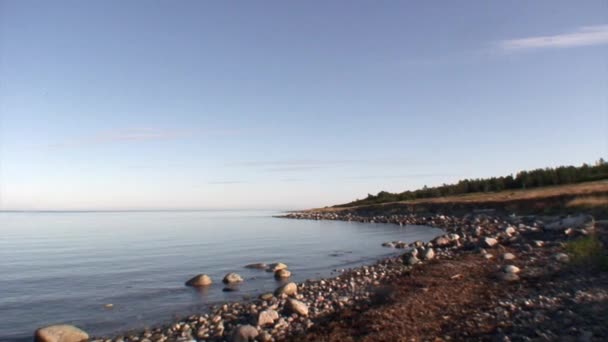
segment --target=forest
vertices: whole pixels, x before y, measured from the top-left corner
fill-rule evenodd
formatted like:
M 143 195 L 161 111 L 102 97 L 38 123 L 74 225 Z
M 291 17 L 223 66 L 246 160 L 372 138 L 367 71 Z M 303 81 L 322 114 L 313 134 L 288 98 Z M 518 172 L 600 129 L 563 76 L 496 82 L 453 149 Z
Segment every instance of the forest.
M 594 165 L 585 164 L 578 166 L 567 166 L 521 171 L 514 175 L 477 179 L 464 179 L 455 184 L 445 184 L 435 187 L 429 187 L 425 186 L 421 189 L 396 193 L 382 191 L 375 195 L 370 194 L 364 199 L 356 200 L 352 202 L 334 206 L 343 207 L 420 199 L 481 192 L 496 192 L 506 190 L 538 188 L 546 186 L 570 184 L 608 179 L 608 163 L 601 157 Z

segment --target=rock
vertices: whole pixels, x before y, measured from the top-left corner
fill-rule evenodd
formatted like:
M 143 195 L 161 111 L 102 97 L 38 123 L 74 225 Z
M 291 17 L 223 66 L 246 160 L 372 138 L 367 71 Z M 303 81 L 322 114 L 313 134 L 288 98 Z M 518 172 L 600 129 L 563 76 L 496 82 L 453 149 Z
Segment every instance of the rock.
M 291 272 L 289 270 L 285 269 L 278 269 L 274 274 L 275 278 L 279 279 L 283 279 L 288 278 L 291 276 Z
M 404 260 L 404 264 L 409 265 L 414 265 L 420 262 L 420 261 L 415 255 L 411 254 L 406 254 L 403 259 Z
M 510 226 L 505 229 L 505 233 L 509 236 L 510 236 L 516 233 L 516 229 L 513 227 Z
M 502 255 L 502 259 L 505 260 L 512 260 L 516 258 L 514 254 L 510 253 L 505 253 Z
M 430 260 L 434 258 L 435 254 L 433 249 L 431 248 L 427 248 L 422 254 L 422 258 L 425 260 Z
M 279 315 L 278 312 L 272 309 L 267 309 L 263 311 L 262 311 L 258 314 L 257 325 L 260 326 L 270 325 L 274 324 L 275 321 L 279 319 Z
M 272 293 L 265 293 L 259 296 L 260 299 L 266 301 L 270 300 L 275 297 L 274 296 Z
M 450 240 L 447 238 L 443 236 L 438 236 L 440 237 L 435 238 L 432 242 L 434 246 L 442 247 L 450 245 Z
M 386 242 L 382 243 L 382 246 L 385 247 L 394 248 L 395 246 L 395 244 L 391 242 Z
M 242 325 L 237 328 L 234 333 L 232 341 L 237 342 L 245 342 L 254 341 L 255 339 L 258 335 L 259 334 L 256 328 L 250 325 Z
M 276 289 L 275 294 L 275 296 L 279 297 L 282 295 L 291 296 L 296 294 L 298 290 L 296 284 L 292 282 L 290 282 Z
M 268 267 L 268 265 L 264 263 L 255 263 L 253 264 L 249 264 L 245 266 L 245 268 L 252 269 L 267 269 Z
M 238 288 L 229 286 L 227 286 L 222 289 L 223 292 L 234 292 L 238 291 Z
M 258 337 L 258 341 L 263 342 L 268 342 L 272 341 L 272 335 L 269 333 L 265 331 L 262 331 Z
M 488 260 L 493 258 L 493 255 L 488 253 L 484 254 L 483 253 L 483 257 L 486 259 L 488 259 Z
M 288 267 L 287 265 L 279 262 L 280 263 L 274 263 L 269 265 L 267 270 L 270 272 L 275 272 L 281 269 L 287 269 Z
M 492 247 L 494 246 L 499 242 L 494 238 L 487 237 L 483 239 L 484 248 L 485 247 Z
M 231 284 L 243 282 L 243 278 L 239 275 L 236 273 L 229 273 L 223 278 L 223 282 L 227 284 Z
M 36 330 L 35 335 L 35 342 L 79 342 L 88 340 L 89 336 L 86 332 L 74 326 L 70 325 L 53 325 L 45 327 Z
M 212 284 L 212 280 L 208 275 L 204 274 L 199 274 L 189 280 L 184 284 L 188 286 L 199 287 L 208 286 Z
M 519 276 L 515 273 L 511 273 L 499 272 L 498 277 L 500 280 L 504 281 L 511 282 L 519 280 Z
M 520 272 L 520 268 L 516 266 L 512 265 L 507 265 L 503 267 L 503 272 L 508 273 L 513 273 L 515 274 Z
M 291 312 L 295 313 L 302 316 L 308 316 L 308 306 L 304 303 L 300 301 L 293 299 L 289 298 L 286 304 L 286 308 Z
M 579 214 L 581 215 L 571 216 L 567 217 L 546 225 L 545 226 L 545 230 L 564 230 L 568 228 L 582 229 L 593 228 L 595 223 L 593 216 L 585 214 Z
M 563 253 L 558 253 L 554 255 L 554 259 L 559 262 L 564 263 L 568 263 L 569 261 L 569 257 L 567 254 Z

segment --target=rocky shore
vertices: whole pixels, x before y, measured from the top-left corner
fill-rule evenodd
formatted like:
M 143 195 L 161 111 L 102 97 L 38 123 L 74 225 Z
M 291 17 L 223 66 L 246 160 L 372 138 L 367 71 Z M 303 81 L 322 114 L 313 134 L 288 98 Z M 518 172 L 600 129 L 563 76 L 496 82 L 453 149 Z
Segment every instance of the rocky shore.
M 415 241 L 387 241 L 383 246 L 404 249 L 402 256 L 383 259 L 372 265 L 345 270 L 338 276 L 327 279 L 286 284 L 272 293 L 261 294 L 258 299 L 215 306 L 208 313 L 190 316 L 166 326 L 110 337 L 92 337 L 88 341 L 109 342 L 215 341 L 360 340 L 486 340 L 490 339 L 509 340 L 541 339 L 602 340 L 608 337 L 608 278 L 605 273 L 597 272 L 582 275 L 573 270 L 571 257 L 565 252 L 564 243 L 577 237 L 603 233 L 605 227 L 589 216 L 583 215 L 564 219 L 532 216 L 522 217 L 494 217 L 481 214 L 473 214 L 460 217 L 441 215 L 425 216 L 401 215 L 362 217 L 347 213 L 299 212 L 283 216 L 292 219 L 338 220 L 408 225 L 425 225 L 443 229 L 446 233 L 429 242 Z

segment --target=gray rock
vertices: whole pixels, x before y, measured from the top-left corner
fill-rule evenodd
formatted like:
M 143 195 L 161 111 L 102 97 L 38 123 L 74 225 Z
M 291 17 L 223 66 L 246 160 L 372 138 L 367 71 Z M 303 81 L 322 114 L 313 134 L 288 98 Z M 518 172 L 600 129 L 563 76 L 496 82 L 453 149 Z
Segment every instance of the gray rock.
M 234 342 L 246 342 L 255 341 L 255 340 L 258 335 L 258 330 L 254 327 L 250 325 L 242 325 L 237 328 L 234 333 L 232 340 Z
M 268 267 L 268 265 L 264 263 L 255 263 L 253 264 L 249 264 L 245 266 L 245 268 L 252 269 L 267 269 Z
M 423 259 L 426 260 L 430 260 L 434 258 L 435 256 L 434 250 L 431 248 L 427 248 L 422 255 Z
M 308 316 L 308 306 L 304 303 L 295 299 L 289 298 L 286 304 L 286 308 L 291 312 L 295 313 L 302 316 Z
M 288 267 L 286 264 L 282 263 L 278 262 L 280 263 L 274 263 L 269 265 L 267 270 L 270 272 L 275 272 L 281 269 L 287 269 Z
M 208 286 L 212 284 L 212 280 L 208 275 L 204 274 L 199 274 L 189 280 L 184 284 L 188 286 L 199 287 Z
M 88 340 L 89 336 L 86 332 L 74 326 L 70 325 L 53 325 L 45 327 L 36 330 L 35 335 L 35 342 L 79 342 Z
M 223 278 L 223 282 L 227 284 L 231 284 L 243 282 L 243 278 L 239 275 L 236 273 L 229 273 Z
M 409 265 L 414 265 L 420 262 L 420 261 L 415 255 L 411 254 L 406 254 L 403 259 L 404 260 L 404 264 Z
M 546 225 L 545 224 L 545 229 L 550 230 L 563 230 L 567 228 L 575 228 L 580 229 L 593 228 L 595 221 L 593 216 L 585 214 L 579 214 L 581 215 L 571 216 L 559 220 Z
M 500 280 L 509 282 L 513 282 L 519 280 L 519 276 L 515 273 L 511 273 L 499 272 L 498 277 Z
M 568 255 L 564 253 L 558 253 L 554 255 L 554 259 L 559 262 L 564 263 L 568 263 L 569 261 L 570 260 Z
M 296 284 L 292 282 L 290 282 L 276 289 L 275 294 L 275 296 L 279 297 L 282 295 L 291 296 L 296 294 L 298 290 Z

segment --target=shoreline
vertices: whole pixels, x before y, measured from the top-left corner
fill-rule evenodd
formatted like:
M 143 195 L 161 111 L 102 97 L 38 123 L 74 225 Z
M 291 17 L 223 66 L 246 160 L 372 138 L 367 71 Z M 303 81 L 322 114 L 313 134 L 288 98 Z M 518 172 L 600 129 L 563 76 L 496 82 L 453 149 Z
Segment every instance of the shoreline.
M 586 235 L 595 229 L 595 222 L 582 220 L 578 227 L 561 227 L 559 221 L 546 222 L 534 216 L 524 217 L 496 217 L 483 214 L 471 214 L 461 217 L 442 215 L 423 216 L 409 215 L 399 215 L 364 217 L 347 213 L 293 212 L 281 217 L 292 219 L 338 220 L 407 225 L 423 225 L 442 229 L 445 233 L 428 242 L 412 241 L 399 245 L 405 252 L 402 256 L 383 258 L 372 264 L 349 269 L 334 277 L 316 280 L 309 280 L 284 287 L 273 294 L 262 294 L 259 299 L 237 301 L 211 307 L 210 312 L 202 315 L 192 315 L 165 325 L 160 325 L 154 328 L 131 331 L 110 337 L 94 337 L 89 341 L 120 342 L 132 341 L 147 342 L 178 341 L 246 341 L 322 340 L 333 333 L 326 323 L 349 312 L 363 312 L 392 301 L 390 287 L 415 273 L 424 274 L 426 268 L 431 269 L 446 262 L 462 259 L 492 268 L 496 262 L 500 268 L 492 271 L 488 281 L 505 286 L 526 282 L 528 277 L 525 258 L 542 259 L 552 269 L 559 269 L 568 265 L 562 254 L 561 237 L 564 229 L 572 229 L 572 235 Z M 507 262 L 502 256 L 508 253 L 521 255 Z M 516 271 L 504 271 L 505 264 L 515 266 Z M 454 279 L 459 279 L 458 274 L 449 274 Z

